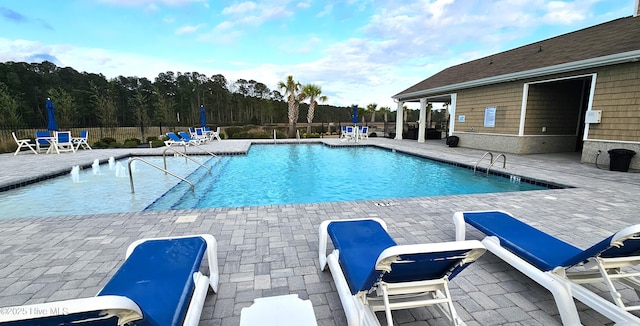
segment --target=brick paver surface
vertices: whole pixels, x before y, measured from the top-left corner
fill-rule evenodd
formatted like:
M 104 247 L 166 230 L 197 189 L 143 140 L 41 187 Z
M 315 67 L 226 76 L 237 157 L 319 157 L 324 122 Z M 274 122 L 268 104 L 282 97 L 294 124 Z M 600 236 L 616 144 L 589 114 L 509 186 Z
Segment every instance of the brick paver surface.
M 616 172 L 581 163 L 577 154 L 507 155 L 507 169 L 494 168 L 511 174 L 569 185 L 575 188 L 555 190 L 383 200 L 386 205 L 377 205 L 382 201 L 363 201 L 177 211 L 145 212 L 95 215 L 88 211 L 82 216 L 6 219 L 0 222 L 0 307 L 94 296 L 122 263 L 127 245 L 135 240 L 148 237 L 209 233 L 217 237 L 220 274 L 219 293 L 209 291 L 201 320 L 201 325 L 238 325 L 242 308 L 250 306 L 255 298 L 296 293 L 300 298 L 311 300 L 319 325 L 346 325 L 345 317 L 330 271 L 320 271 L 318 259 L 318 226 L 322 220 L 361 217 L 380 217 L 387 223 L 392 237 L 400 244 L 454 241 L 454 228 L 451 218 L 455 211 L 498 209 L 509 211 L 523 220 L 580 247 L 587 247 L 626 226 L 640 222 L 637 216 L 640 174 Z M 468 325 L 548 325 L 561 324 L 552 294 L 489 252 L 452 280 L 451 288 L 457 310 Z M 110 156 L 161 154 L 164 149 L 108 149 L 56 155 L 0 154 L 0 187 L 69 171 L 72 165 L 90 166 L 95 158 L 105 163 Z M 484 151 L 448 147 L 438 139 L 419 144 L 415 141 L 372 138 L 361 143 L 472 165 L 481 157 Z M 431 307 L 394 312 L 394 317 L 399 325 L 445 325 L 446 321 Z M 206 145 L 207 150 L 217 153 L 236 153 L 246 151 L 250 144 L 245 141 L 226 140 Z M 585 325 L 602 325 L 610 322 L 579 302 L 580 315 Z M 23 204 L 38 210 L 47 210 L 47 198 L 33 198 Z M 360 187 L 385 187 L 374 180 L 364 179 Z M 175 223 L 184 215 L 197 215 L 193 222 Z M 637 296 L 631 291 L 622 291 L 626 299 L 637 301 Z M 468 239 L 482 239 L 480 232 L 469 230 Z M 346 145 L 335 139 L 327 139 L 327 144 Z M 604 287 L 591 288 L 603 292 Z M 105 198 L 86 198 L 91 201 Z

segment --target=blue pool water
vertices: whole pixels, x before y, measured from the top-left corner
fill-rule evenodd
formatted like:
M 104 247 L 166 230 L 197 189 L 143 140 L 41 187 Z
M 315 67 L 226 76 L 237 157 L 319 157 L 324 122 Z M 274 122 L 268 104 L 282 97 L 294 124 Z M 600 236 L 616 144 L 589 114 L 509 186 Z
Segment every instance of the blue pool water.
M 509 178 L 494 176 L 487 177 L 482 173 L 475 174 L 470 170 L 414 156 L 372 147 L 356 147 L 334 148 L 319 144 L 301 145 L 252 145 L 247 155 L 223 156 L 220 160 L 203 156 L 191 156 L 211 168 L 211 174 L 197 164 L 179 157 L 167 157 L 167 166 L 169 170 L 195 183 L 195 192 L 184 182 L 140 162 L 136 162 L 133 173 L 135 193 L 131 193 L 128 173 L 119 175 L 106 164 L 102 164 L 98 173 L 90 168 L 81 171 L 75 180 L 69 175 L 0 193 L 1 218 L 76 215 L 83 215 L 158 210 L 229 207 L 362 200 L 384 200 L 396 198 L 536 190 L 548 188 L 523 182 L 510 182 Z M 163 166 L 163 157 L 143 157 L 157 166 Z M 126 159 L 119 162 L 126 168 Z
M 202 169 L 196 170 L 188 179 L 197 181 L 196 191 L 192 193 L 186 185 L 181 184 L 149 206 L 147 210 L 157 210 L 248 206 L 381 199 L 520 191 L 548 189 L 528 183 L 512 182 L 509 178 L 494 176 L 486 177 L 482 172 L 474 175 L 472 170 L 458 167 L 406 154 L 396 153 L 373 147 L 356 147 L 334 148 L 318 144 L 303 145 L 253 145 L 246 156 L 223 157 L 220 161 L 210 160 L 213 169 L 210 174 Z
M 95 173 L 91 167 L 79 171 L 78 180 L 74 181 L 70 174 L 7 191 L 0 192 L 0 204 L 3 208 L 0 212 L 0 218 L 31 217 L 74 215 L 86 215 L 142 211 L 157 198 L 176 185 L 179 180 L 138 161 L 133 164 L 133 169 L 135 193 L 132 194 L 127 167 L 127 159 L 118 162 L 124 171 L 118 175 L 115 166 L 110 169 L 108 164 L 101 164 L 99 172 Z M 182 158 L 167 157 L 167 168 L 181 176 L 186 176 L 200 166 Z M 145 159 L 158 166 L 163 166 L 163 161 L 161 157 L 145 157 Z

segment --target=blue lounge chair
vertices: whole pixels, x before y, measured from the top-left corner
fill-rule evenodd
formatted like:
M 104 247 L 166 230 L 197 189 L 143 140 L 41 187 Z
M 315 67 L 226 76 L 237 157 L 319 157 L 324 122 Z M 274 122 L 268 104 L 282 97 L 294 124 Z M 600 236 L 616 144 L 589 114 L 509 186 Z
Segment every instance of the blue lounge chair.
M 183 131 L 178 132 L 178 134 L 182 139 L 192 145 L 200 145 L 203 141 L 203 140 L 195 138 L 193 138 L 187 133 Z
M 215 292 L 218 284 L 217 243 L 213 236 L 207 234 L 192 236 L 136 240 L 127 250 L 127 257 L 123 264 L 96 297 L 4 308 L 0 310 L 18 312 L 13 314 L 6 313 L 0 314 L 0 325 L 67 325 L 76 324 L 87 325 L 138 325 L 143 326 L 198 325 L 205 298 L 210 285 Z M 200 265 L 206 254 L 209 265 L 209 278 L 200 272 Z
M 167 132 L 166 134 L 169 139 L 169 140 L 164 141 L 166 147 L 167 146 L 172 146 L 176 145 L 181 146 L 185 146 L 185 147 L 190 145 L 190 143 L 183 139 L 173 132 Z
M 319 229 L 319 253 L 320 267 L 323 271 L 328 264 L 337 288 L 349 325 L 380 325 L 375 312 L 384 310 L 388 326 L 393 324 L 392 310 L 405 309 L 428 306 L 435 306 L 455 325 L 463 324 L 454 307 L 447 283 L 456 275 L 486 251 L 479 241 L 454 242 L 412 245 L 397 245 L 387 232 L 386 225 L 381 219 L 375 219 L 331 220 L 322 222 Z M 326 255 L 328 237 L 333 242 L 334 250 L 330 255 Z
M 580 325 L 580 320 L 572 296 L 613 321 L 625 325 L 640 325 L 640 318 L 630 314 L 628 310 L 639 310 L 640 306 L 627 307 L 612 281 L 617 280 L 634 288 L 636 292 L 640 291 L 640 282 L 634 278 L 640 276 L 638 272 L 624 273 L 621 268 L 640 264 L 640 225 L 633 225 L 616 233 L 585 250 L 576 247 L 517 219 L 509 213 L 502 211 L 476 211 L 472 212 L 456 212 L 453 217 L 456 228 L 456 240 L 465 240 L 465 224 L 469 224 L 487 236 L 482 241 L 486 248 L 505 261 L 552 292 L 554 296 L 563 324 L 568 325 Z M 579 284 L 604 282 L 610 290 L 615 305 Z M 585 270 L 572 272 L 570 268 L 582 265 Z M 598 273 L 590 271 L 597 269 Z

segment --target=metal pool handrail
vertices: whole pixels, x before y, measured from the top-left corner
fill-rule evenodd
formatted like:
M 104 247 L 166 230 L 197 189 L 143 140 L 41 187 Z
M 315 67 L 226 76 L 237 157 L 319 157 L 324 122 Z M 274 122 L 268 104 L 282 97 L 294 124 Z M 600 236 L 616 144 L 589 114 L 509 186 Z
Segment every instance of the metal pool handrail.
M 132 170 L 131 166 L 133 161 L 136 160 L 140 161 L 149 165 L 157 169 L 165 172 L 165 174 L 169 174 L 189 184 L 191 188 L 192 192 L 195 192 L 193 183 L 186 179 L 174 173 L 147 161 L 139 157 L 130 157 L 128 161 L 129 178 L 130 178 L 131 193 L 135 193 L 134 188 L 134 186 Z
M 189 146 L 191 147 L 195 147 L 203 151 L 219 160 L 220 160 L 220 157 L 217 155 L 205 149 L 198 145 L 194 144 L 190 144 Z M 185 149 L 185 155 L 186 153 L 186 147 Z
M 163 152 L 163 156 L 164 170 L 167 171 L 167 169 L 166 154 L 167 150 L 172 150 L 174 153 L 184 157 L 187 159 L 192 161 L 204 168 L 207 169 L 209 174 L 211 173 L 211 168 L 194 159 L 190 157 L 185 153 L 180 152 L 170 147 L 167 147 Z

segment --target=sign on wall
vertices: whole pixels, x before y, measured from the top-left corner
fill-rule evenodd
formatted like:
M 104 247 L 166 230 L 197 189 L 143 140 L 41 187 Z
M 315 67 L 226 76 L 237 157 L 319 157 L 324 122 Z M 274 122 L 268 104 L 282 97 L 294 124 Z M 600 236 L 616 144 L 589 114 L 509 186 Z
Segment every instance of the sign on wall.
M 492 128 L 496 126 L 495 125 L 496 107 L 487 107 L 485 110 L 484 123 L 484 127 L 488 127 Z

